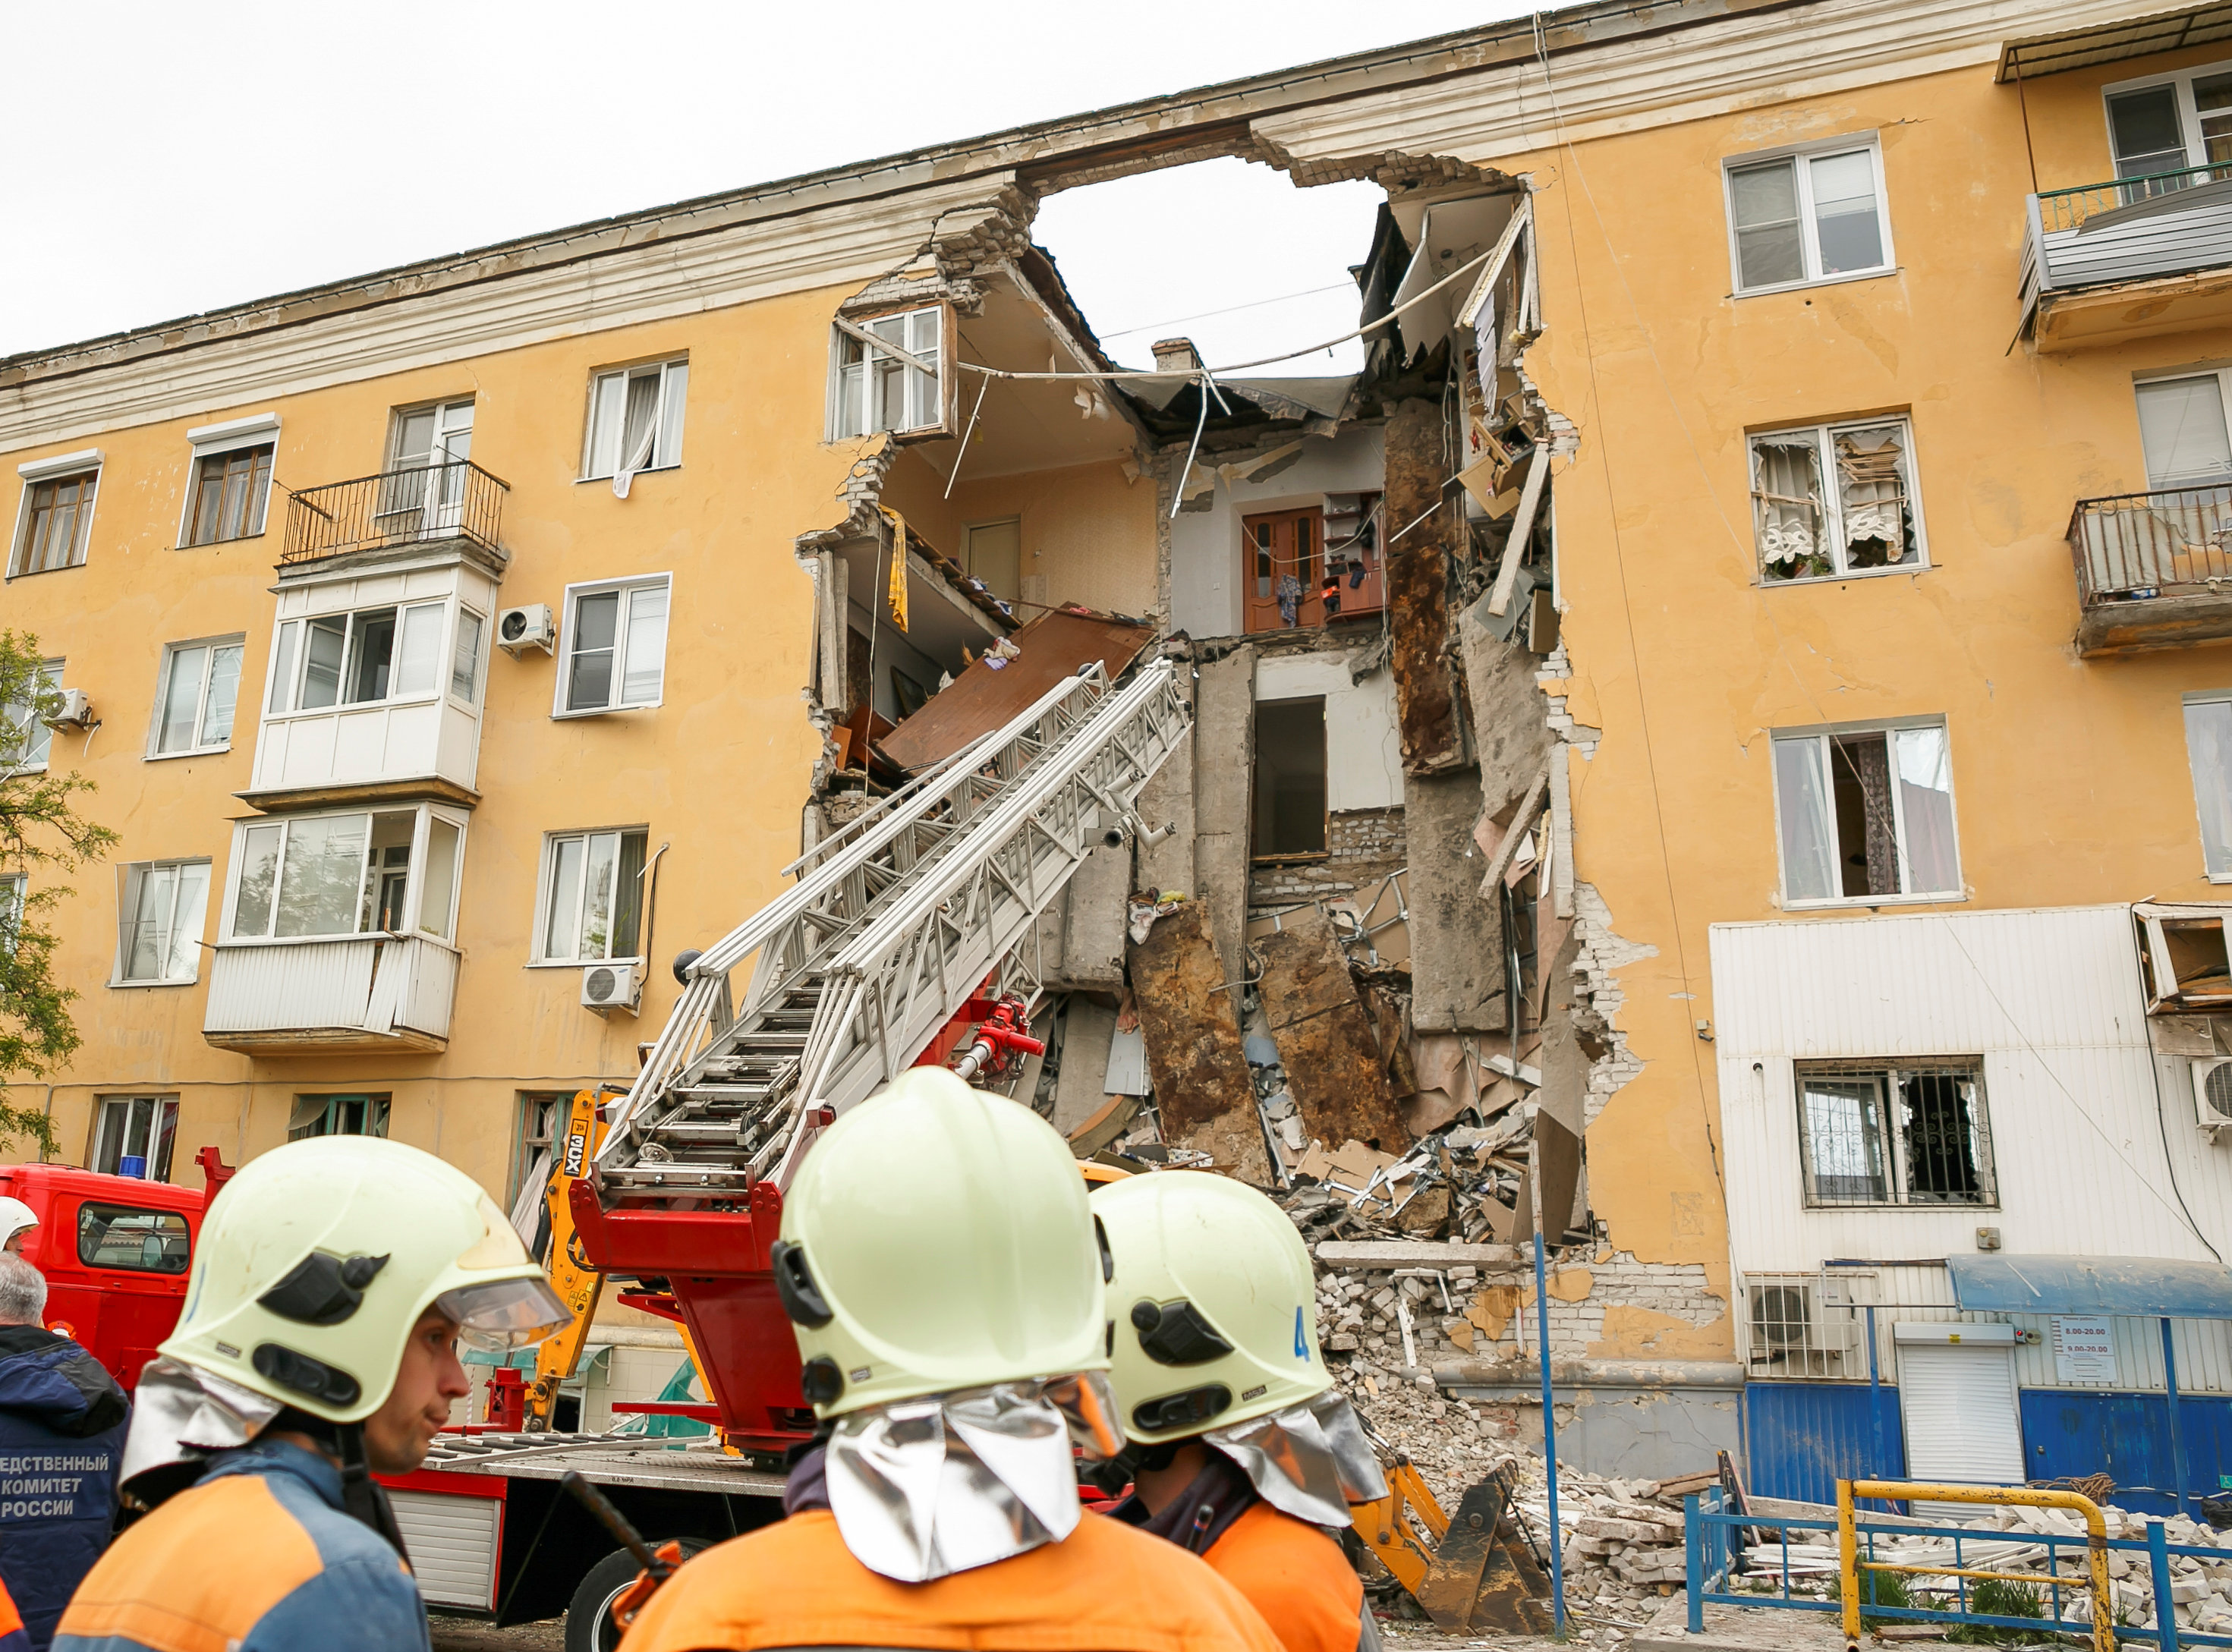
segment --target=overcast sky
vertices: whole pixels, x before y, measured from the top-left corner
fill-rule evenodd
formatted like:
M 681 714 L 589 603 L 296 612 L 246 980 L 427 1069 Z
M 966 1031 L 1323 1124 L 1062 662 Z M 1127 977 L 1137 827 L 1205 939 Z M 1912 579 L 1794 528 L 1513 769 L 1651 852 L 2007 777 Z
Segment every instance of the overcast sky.
M 9 58 L 18 66 L 75 64 L 74 73 L 14 74 L 0 102 L 0 222 L 10 226 L 0 265 L 0 355 L 77 340 L 605 216 L 1526 14 L 1509 0 L 1401 0 L 1390 6 L 1294 0 L 1276 7 L 1139 0 L 1108 14 L 1002 0 L 943 10 L 871 0 L 845 5 L 460 1 L 400 11 L 238 0 L 217 11 L 165 3 L 76 3 L 9 8 Z M 1052 198 L 1036 230 L 1119 356 L 1142 361 L 1153 338 L 1184 331 L 1214 364 L 1308 344 L 1354 325 L 1354 293 L 1337 289 L 1366 252 L 1377 190 L 1360 184 L 1297 191 L 1268 169 L 1222 161 Z M 1319 354 L 1281 370 L 1328 373 L 1354 363 Z

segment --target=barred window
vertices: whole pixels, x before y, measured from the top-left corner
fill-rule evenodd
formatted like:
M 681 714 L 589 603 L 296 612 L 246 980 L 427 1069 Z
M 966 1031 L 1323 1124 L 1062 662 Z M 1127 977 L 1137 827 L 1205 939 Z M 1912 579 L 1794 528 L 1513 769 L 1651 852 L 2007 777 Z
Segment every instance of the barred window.
M 1866 1063 L 1804 1064 L 1798 1072 L 1797 1093 L 1806 1204 L 1810 1207 L 1910 1205 L 1993 1206 L 1997 1204 L 1980 1061 L 1969 1058 L 1908 1065 Z

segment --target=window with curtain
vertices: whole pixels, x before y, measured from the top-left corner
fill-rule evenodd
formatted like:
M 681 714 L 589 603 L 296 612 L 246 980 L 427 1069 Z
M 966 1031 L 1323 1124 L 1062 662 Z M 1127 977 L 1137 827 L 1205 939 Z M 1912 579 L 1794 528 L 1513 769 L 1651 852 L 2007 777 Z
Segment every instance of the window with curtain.
M 1736 286 L 1739 294 L 1782 288 L 1831 279 L 1891 269 L 1891 264 L 1879 151 L 1871 135 L 1863 141 L 1758 161 L 1732 160 L 1724 168 L 1727 210 L 1733 236 Z
M 1910 1065 L 1871 1062 L 1801 1064 L 1796 1082 L 1805 1201 L 1808 1207 L 1887 1205 L 1992 1206 L 1997 1200 L 1980 1059 L 1963 1058 Z
M 911 366 L 840 328 L 834 330 L 831 431 L 833 440 L 888 431 L 902 433 L 942 427 L 944 418 L 942 363 L 944 311 L 931 308 L 860 321 L 861 329 L 906 353 L 931 371 Z
M 1942 722 L 1917 726 L 1831 733 L 1777 734 L 1772 741 L 1784 897 L 1788 904 L 1873 904 L 1892 898 L 1961 895 L 1948 742 Z
M 1766 431 L 1750 437 L 1754 515 L 1762 576 L 1768 582 L 1828 578 L 1922 567 L 1925 560 L 1919 511 L 1914 489 L 1911 428 L 1904 418 Z
M 115 981 L 133 984 L 187 984 L 198 979 L 199 948 L 205 913 L 211 864 L 206 858 L 185 861 L 132 865 L 125 869 Z
M 20 540 L 10 570 L 11 576 L 50 572 L 84 564 L 99 480 L 99 468 L 95 467 L 75 474 L 40 479 L 28 483 Z
M 560 687 L 560 713 L 574 714 L 657 705 L 661 699 L 669 606 L 669 580 L 662 575 L 655 580 L 612 586 L 574 588 L 568 593 Z
M 626 497 L 626 480 L 640 472 L 677 467 L 681 461 L 689 365 L 685 360 L 652 364 L 596 374 L 593 380 L 583 470 L 583 479 L 614 478 L 616 492 Z
M 192 495 L 188 512 L 186 545 L 192 547 L 259 535 L 263 532 L 275 446 L 268 444 L 198 456 L 195 461 Z
M 542 907 L 537 936 L 537 962 L 552 963 L 587 963 L 639 956 L 647 831 L 636 829 L 552 834 L 545 842 Z
M 162 756 L 229 748 L 230 742 L 243 649 L 242 638 L 230 638 L 169 645 L 165 648 L 159 675 L 153 725 L 151 734 L 151 755 Z
M 14 956 L 24 919 L 28 880 L 24 874 L 0 875 L 0 956 Z

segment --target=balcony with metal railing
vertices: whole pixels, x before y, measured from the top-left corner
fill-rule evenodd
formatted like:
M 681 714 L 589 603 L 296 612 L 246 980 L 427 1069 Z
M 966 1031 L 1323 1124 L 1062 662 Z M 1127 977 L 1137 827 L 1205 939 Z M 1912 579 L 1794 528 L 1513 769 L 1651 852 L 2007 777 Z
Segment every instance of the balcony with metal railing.
M 2080 601 L 2076 646 L 2083 656 L 2149 651 L 2232 639 L 2232 492 L 2229 483 L 2081 500 L 2076 504 L 2068 530 Z
M 501 515 L 508 483 L 467 461 L 457 460 L 402 469 L 290 492 L 280 572 L 295 576 L 334 559 L 360 553 L 409 550 L 459 541 L 491 554 L 499 566 L 509 558 L 500 543 Z
M 2130 340 L 2232 322 L 2232 163 L 2220 162 L 2032 195 L 2028 198 L 2020 291 L 2024 327 L 2041 351 L 2055 353 L 2118 344 Z

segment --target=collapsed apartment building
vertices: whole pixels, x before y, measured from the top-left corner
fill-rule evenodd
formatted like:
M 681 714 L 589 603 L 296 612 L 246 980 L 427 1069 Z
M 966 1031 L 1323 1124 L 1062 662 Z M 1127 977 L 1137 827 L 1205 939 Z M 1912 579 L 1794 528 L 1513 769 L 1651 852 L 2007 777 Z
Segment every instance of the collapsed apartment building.
M 1029 244 L 1028 196 L 944 215 L 923 252 L 840 307 L 831 419 L 868 437 L 844 488 L 845 522 L 798 539 L 819 602 L 809 713 L 828 738 L 805 817 L 808 852 L 1082 669 L 1173 662 L 1191 727 L 999 969 L 997 986 L 1033 997 L 1032 1032 L 1048 1046 L 1007 1080 L 1087 1156 L 1130 1169 L 1212 1167 L 1279 1196 L 1332 1269 L 1367 1266 L 1414 1280 L 1398 1305 L 1384 1288 L 1327 1320 L 1328 1350 L 1489 1396 L 1528 1388 L 1533 1286 L 1520 1250 L 1541 1228 L 1561 1261 L 1551 1325 L 1567 1376 L 1615 1401 L 1589 1433 L 1606 1467 L 1650 1475 L 1693 1467 L 1701 1445 L 1734 1446 L 1729 1366 L 1604 1361 L 1606 1312 L 1627 1308 L 1710 1326 L 1727 1313 L 1703 1266 L 1622 1253 L 1589 1202 L 1586 1142 L 1594 1115 L 1638 1066 L 1622 1046 L 1613 967 L 1629 949 L 1573 864 L 1567 764 L 1595 735 L 1564 713 L 1551 471 L 1574 434 L 1527 376 L 1541 304 L 1528 185 L 1485 168 L 1378 164 L 1389 198 L 1356 270 L 1366 366 L 1340 378 L 1262 377 L 1204 362 L 1186 338 L 1156 343 L 1152 372 L 1124 371 L 1102 351 L 1046 249 Z M 1065 512 L 1105 511 L 1088 556 L 1052 542 L 1078 537 Z M 1669 1431 L 1663 1413 L 1673 1397 L 1701 1415 Z
M 652 1029 L 724 1007 L 698 951 L 841 859 L 918 785 L 1077 676 L 1161 685 L 1119 795 L 1068 786 L 1065 890 L 989 960 L 1036 999 L 1048 1055 L 1008 1078 L 1087 1155 L 1219 1168 L 1280 1197 L 1318 1247 L 1330 1350 L 1354 1383 L 1424 1379 L 1501 1417 L 1534 1402 L 1531 1341 L 1547 1311 L 1568 1458 L 1623 1479 L 1679 1477 L 1729 1449 L 1772 1494 L 1823 1502 L 1837 1471 L 2195 1484 L 2232 1421 L 2223 882 L 2232 878 L 2227 405 L 2218 19 L 2101 0 L 1610 0 L 723 193 L 0 363 L 0 444 L 23 484 L 7 596 L 76 711 L 36 746 L 101 783 L 125 864 L 59 910 L 87 1042 L 50 1085 L 14 1087 L 93 1168 L 169 1177 L 176 1140 L 243 1157 L 302 1134 L 376 1130 L 435 1149 L 514 1201 L 575 1089 L 639 1085 Z M 1204 359 L 1178 339 L 1119 370 L 1040 246 L 1042 206 L 1097 185 L 1207 161 L 1385 194 L 1357 263 L 1358 372 Z M 2140 1288 L 2021 1292 L 2068 1252 L 2119 1259 Z M 600 1335 L 674 1371 L 672 1330 L 611 1313 Z M 316 899 L 320 844 L 377 897 Z M 1542 1305 L 1519 1260 L 1538 1226 L 1558 1254 Z

